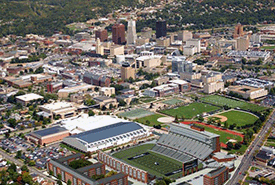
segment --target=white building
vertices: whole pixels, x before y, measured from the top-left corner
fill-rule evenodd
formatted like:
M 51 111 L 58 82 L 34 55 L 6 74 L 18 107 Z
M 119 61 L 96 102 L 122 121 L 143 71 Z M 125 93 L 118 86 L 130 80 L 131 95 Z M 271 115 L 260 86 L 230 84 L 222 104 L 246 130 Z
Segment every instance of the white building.
M 197 48 L 196 52 L 199 53 L 201 52 L 201 45 L 200 47 L 201 43 L 199 39 L 190 39 L 186 41 L 186 45 L 187 47 L 194 46 Z
M 128 21 L 128 25 L 127 36 L 127 44 L 130 45 L 134 45 L 136 42 L 137 37 L 136 30 L 136 23 L 135 21 L 131 19 L 131 20 Z
M 149 136 L 150 134 L 149 130 L 148 130 L 139 124 L 134 122 L 124 121 L 126 120 L 119 119 L 113 116 L 98 116 L 88 117 L 83 116 L 78 118 L 68 120 L 62 122 L 63 126 L 67 129 L 69 129 L 71 134 L 77 134 L 72 136 L 64 138 L 63 142 L 70 146 L 82 151 L 87 152 L 89 151 L 92 152 L 113 146 L 120 145 L 142 138 Z
M 40 99 L 44 99 L 44 97 L 37 94 L 31 93 L 29 94 L 22 95 L 20 96 L 16 96 L 16 102 L 26 106 L 27 104 L 33 101 L 39 100 Z

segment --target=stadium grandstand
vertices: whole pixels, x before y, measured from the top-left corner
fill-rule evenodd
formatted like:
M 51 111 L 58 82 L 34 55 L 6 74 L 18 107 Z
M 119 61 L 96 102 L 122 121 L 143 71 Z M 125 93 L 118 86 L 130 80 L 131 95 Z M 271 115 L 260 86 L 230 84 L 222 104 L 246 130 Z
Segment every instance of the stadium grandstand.
M 159 139 L 156 145 L 151 149 L 155 152 L 161 154 L 179 161 L 184 163 L 193 159 L 198 159 L 202 161 L 206 160 L 212 153 L 220 151 L 219 135 L 214 134 L 203 130 L 203 131 L 198 130 L 191 126 L 171 124 L 170 129 L 168 134 L 163 134 Z

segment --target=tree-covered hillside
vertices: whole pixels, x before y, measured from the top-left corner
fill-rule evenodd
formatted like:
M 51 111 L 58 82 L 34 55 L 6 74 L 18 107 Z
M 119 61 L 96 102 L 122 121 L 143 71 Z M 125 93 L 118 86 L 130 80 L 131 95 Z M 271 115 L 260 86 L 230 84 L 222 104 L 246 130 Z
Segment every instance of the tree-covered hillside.
M 10 34 L 23 35 L 27 33 L 32 33 L 50 35 L 56 30 L 62 31 L 68 34 L 69 30 L 64 25 L 74 22 L 81 21 L 85 21 L 92 18 L 96 18 L 96 15 L 105 15 L 108 13 L 112 12 L 112 10 L 120 8 L 122 5 L 127 6 L 134 6 L 137 4 L 137 0 L 0 0 L 0 36 Z

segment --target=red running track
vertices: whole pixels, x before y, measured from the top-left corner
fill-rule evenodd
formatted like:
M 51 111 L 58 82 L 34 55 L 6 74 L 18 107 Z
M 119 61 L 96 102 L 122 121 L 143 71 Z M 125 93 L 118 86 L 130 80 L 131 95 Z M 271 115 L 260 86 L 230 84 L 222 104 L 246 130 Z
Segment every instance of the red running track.
M 244 135 L 242 134 L 231 130 L 223 129 L 219 127 L 212 125 L 201 122 L 193 121 L 186 121 L 184 122 L 180 122 L 183 124 L 188 124 L 186 125 L 193 124 L 198 124 L 208 127 L 219 130 L 220 131 L 228 133 L 235 135 L 237 135 L 243 138 L 244 138 Z M 222 143 L 220 143 L 220 146 L 224 148 L 228 147 L 227 146 L 226 144 Z

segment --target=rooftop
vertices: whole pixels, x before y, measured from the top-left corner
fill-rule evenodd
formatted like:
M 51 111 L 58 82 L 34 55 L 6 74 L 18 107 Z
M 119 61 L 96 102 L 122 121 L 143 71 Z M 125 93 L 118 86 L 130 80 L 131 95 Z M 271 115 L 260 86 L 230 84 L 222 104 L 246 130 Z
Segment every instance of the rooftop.
M 59 126 L 53 126 L 55 127 L 47 128 L 45 129 L 32 132 L 31 135 L 34 135 L 40 138 L 43 137 L 58 133 L 63 132 L 68 130 L 64 128 Z
M 68 102 L 57 102 L 53 103 L 41 106 L 41 108 L 42 108 L 53 111 L 55 110 L 68 108 L 73 106 L 72 105 L 72 104 Z
M 29 94 L 22 95 L 20 96 L 16 96 L 17 99 L 24 101 L 30 101 L 40 99 L 44 99 L 44 97 L 37 94 L 31 93 Z
M 119 135 L 129 132 L 135 131 L 136 130 L 143 129 L 143 127 L 142 127 L 136 123 L 132 122 L 120 122 L 115 124 L 114 124 L 99 128 L 84 132 L 74 136 L 70 136 L 70 137 L 77 138 L 88 143 L 92 143 L 96 141 L 99 141 L 104 139 L 113 137 Z
M 213 177 L 221 173 L 225 170 L 226 170 L 226 167 L 224 166 L 222 166 L 218 168 L 213 170 L 206 174 L 206 176 Z

